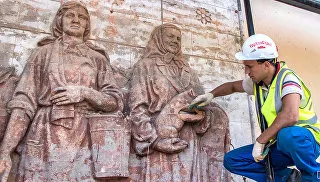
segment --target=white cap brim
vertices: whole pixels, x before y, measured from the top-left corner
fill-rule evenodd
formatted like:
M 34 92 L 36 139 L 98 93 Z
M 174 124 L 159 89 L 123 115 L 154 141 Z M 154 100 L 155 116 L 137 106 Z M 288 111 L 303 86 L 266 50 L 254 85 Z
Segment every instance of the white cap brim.
M 240 52 L 242 51 L 238 52 L 235 54 L 235 58 L 241 61 L 248 60 L 257 60 L 257 58 L 251 58 L 244 56 L 242 52 Z
M 238 60 L 246 60 L 246 57 L 244 57 L 241 51 L 239 53 L 238 51 L 235 55 L 235 58 Z

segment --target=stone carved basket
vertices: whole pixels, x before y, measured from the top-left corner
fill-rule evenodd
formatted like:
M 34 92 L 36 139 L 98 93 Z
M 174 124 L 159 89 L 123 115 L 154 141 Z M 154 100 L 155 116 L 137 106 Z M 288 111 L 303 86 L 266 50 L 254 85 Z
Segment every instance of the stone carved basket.
M 129 127 L 127 121 L 122 114 L 123 113 L 119 113 L 109 114 L 96 114 L 88 115 L 91 141 L 91 146 L 92 156 L 94 164 L 94 177 L 96 178 L 115 179 L 120 178 L 129 177 L 128 164 L 129 159 L 130 141 L 130 132 Z

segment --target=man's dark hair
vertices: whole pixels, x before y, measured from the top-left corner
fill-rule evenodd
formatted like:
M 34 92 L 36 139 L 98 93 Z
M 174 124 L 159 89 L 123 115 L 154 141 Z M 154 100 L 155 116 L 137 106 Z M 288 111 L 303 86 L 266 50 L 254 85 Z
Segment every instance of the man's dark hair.
M 272 58 L 270 59 L 261 59 L 256 61 L 260 64 L 263 63 L 267 61 L 270 62 L 274 67 L 277 61 L 277 58 Z

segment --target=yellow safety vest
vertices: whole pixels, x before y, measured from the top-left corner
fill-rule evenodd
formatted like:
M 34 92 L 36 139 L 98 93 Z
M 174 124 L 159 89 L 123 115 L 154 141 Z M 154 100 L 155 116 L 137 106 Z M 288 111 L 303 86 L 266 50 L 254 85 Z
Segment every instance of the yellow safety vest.
M 305 85 L 301 79 L 296 75 L 293 70 L 289 69 L 285 63 L 281 62 L 281 67 L 279 71 L 273 80 L 269 88 L 268 94 L 265 99 L 262 92 L 262 86 L 259 86 L 257 84 L 254 84 L 254 91 L 256 106 L 258 106 L 258 102 L 260 101 L 261 108 L 261 112 L 265 118 L 267 123 L 268 127 L 273 123 L 277 115 L 281 110 L 282 106 L 282 102 L 281 98 L 283 81 L 286 75 L 290 74 L 294 74 L 299 80 L 302 85 L 301 86 L 307 101 L 304 105 L 299 107 L 299 119 L 296 126 L 304 127 L 311 131 L 317 142 L 320 144 L 320 122 L 317 117 L 316 113 L 314 111 L 312 104 L 311 94 L 309 90 Z M 260 93 L 260 98 L 257 98 L 256 87 L 258 86 Z M 260 119 L 258 124 L 261 124 Z

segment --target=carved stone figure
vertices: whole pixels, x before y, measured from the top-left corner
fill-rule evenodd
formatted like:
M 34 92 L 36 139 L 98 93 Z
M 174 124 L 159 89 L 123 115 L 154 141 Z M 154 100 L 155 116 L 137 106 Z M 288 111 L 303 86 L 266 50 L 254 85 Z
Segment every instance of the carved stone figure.
M 194 122 L 198 122 L 204 119 L 204 112 L 202 111 L 195 110 L 194 112 L 188 111 L 188 108 L 189 104 L 195 96 L 192 90 L 188 91 L 186 91 L 179 94 L 171 99 L 171 100 L 161 111 L 155 120 L 155 126 L 157 130 L 158 137 L 163 138 L 175 138 L 179 137 L 179 132 L 182 128 L 185 122 L 189 122 L 190 123 Z
M 168 24 L 164 24 L 155 28 L 152 33 L 144 55 L 135 65 L 133 69 L 129 98 L 130 116 L 129 116 L 132 126 L 133 147 L 140 161 L 140 166 L 134 166 L 134 170 L 131 169 L 132 176 L 135 175 L 135 181 L 160 182 L 171 182 L 227 181 L 230 179 L 228 174 L 223 172 L 223 167 L 222 162 L 224 153 L 229 150 L 229 136 L 228 119 L 224 111 L 216 104 L 211 104 L 202 111 L 188 111 L 187 107 L 196 95 L 203 93 L 198 77 L 191 69 L 186 61 L 182 56 L 181 49 L 181 32 L 179 28 L 174 25 Z
M 107 55 L 87 41 L 90 34 L 90 19 L 88 11 L 85 6 L 80 3 L 71 1 L 62 4 L 57 13 L 52 25 L 53 37 L 46 38 L 38 43 L 39 47 L 34 51 L 28 60 L 12 99 L 8 105 L 12 112 L 0 150 L 0 171 L 1 181 L 6 181 L 11 165 L 10 155 L 19 143 L 22 149 L 18 172 L 17 181 L 93 181 L 93 164 L 90 144 L 88 124 L 89 120 L 87 116 L 97 112 L 106 113 L 121 111 L 123 107 L 122 96 L 115 84 Z
M 0 144 L 1 144 L 10 116 L 9 109 L 8 111 L 7 105 L 8 103 L 11 99 L 15 88 L 19 79 L 18 76 L 16 76 L 14 67 L 6 64 L 1 64 L 0 69 Z M 11 177 L 16 175 L 17 171 L 17 164 L 19 161 L 19 151 L 12 153 L 11 155 L 13 163 L 12 169 L 9 176 Z
M 18 77 L 15 74 L 15 67 L 1 66 L 0 69 L 0 143 L 2 141 L 9 117 L 10 116 L 7 109 L 7 104 L 10 100 L 12 98 L 13 92 L 15 88 L 18 81 Z

